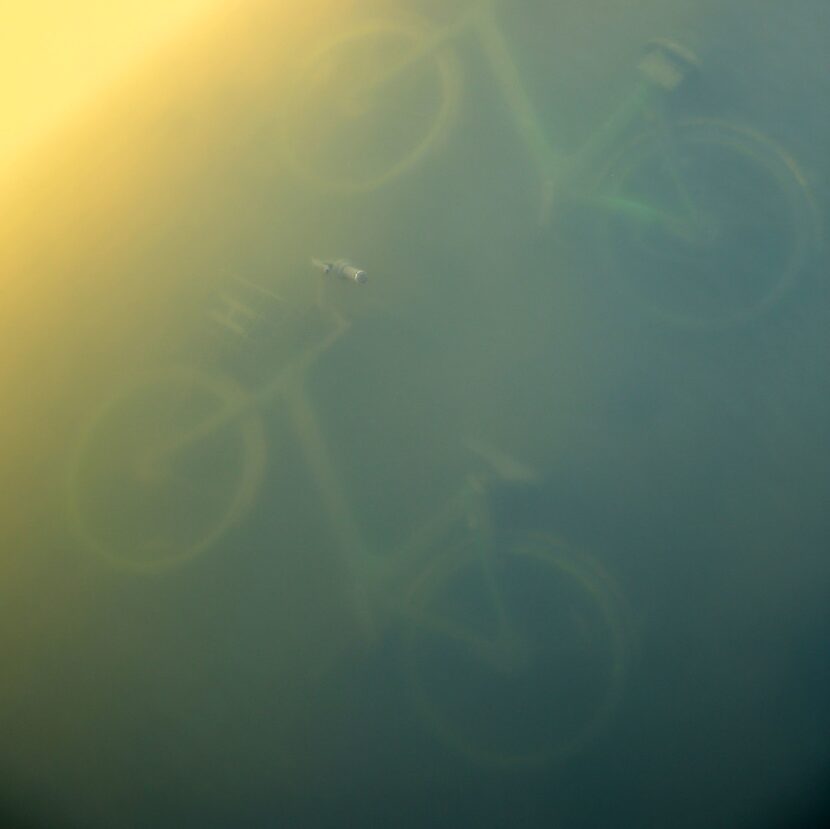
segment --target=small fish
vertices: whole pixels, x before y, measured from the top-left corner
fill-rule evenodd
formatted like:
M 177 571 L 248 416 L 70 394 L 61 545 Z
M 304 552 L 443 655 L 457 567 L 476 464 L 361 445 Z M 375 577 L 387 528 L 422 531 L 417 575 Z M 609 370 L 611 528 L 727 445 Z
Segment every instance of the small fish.
M 325 274 L 348 280 L 360 285 L 364 284 L 369 280 L 366 271 L 354 266 L 346 260 L 326 261 L 316 259 L 312 259 L 312 264 L 319 269 Z

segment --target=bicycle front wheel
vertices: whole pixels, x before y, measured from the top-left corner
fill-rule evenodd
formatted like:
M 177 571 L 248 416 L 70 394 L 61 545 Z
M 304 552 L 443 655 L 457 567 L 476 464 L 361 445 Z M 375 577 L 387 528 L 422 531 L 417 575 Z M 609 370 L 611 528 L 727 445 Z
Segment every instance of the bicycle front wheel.
M 155 573 L 190 561 L 213 546 L 230 527 L 239 521 L 253 502 L 263 477 L 267 443 L 261 418 L 247 403 L 245 392 L 230 379 L 187 368 L 173 368 L 140 379 L 117 392 L 98 409 L 82 433 L 71 460 L 67 494 L 69 515 L 72 527 L 85 548 L 116 567 L 134 572 Z
M 689 328 L 717 328 L 748 322 L 767 314 L 794 288 L 819 246 L 819 224 L 815 204 L 802 174 L 793 159 L 772 141 L 753 131 L 719 121 L 687 120 L 643 136 L 626 147 L 609 167 L 601 183 L 603 249 L 607 252 L 607 270 L 648 311 L 671 325 Z
M 371 21 L 324 44 L 309 57 L 298 74 L 295 94 L 286 112 L 283 145 L 285 161 L 295 174 L 326 189 L 345 191 L 370 191 L 387 183 L 413 168 L 434 146 L 447 129 L 458 99 L 459 75 L 454 57 L 440 42 L 433 44 L 428 33 L 415 23 L 391 21 Z

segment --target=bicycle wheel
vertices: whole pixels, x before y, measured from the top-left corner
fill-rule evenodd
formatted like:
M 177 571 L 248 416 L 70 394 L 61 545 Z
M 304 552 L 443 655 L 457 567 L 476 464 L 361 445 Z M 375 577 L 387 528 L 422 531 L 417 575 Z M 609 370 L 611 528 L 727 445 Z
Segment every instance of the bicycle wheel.
M 624 605 L 612 579 L 600 565 L 547 536 L 536 536 L 498 554 L 488 574 L 473 555 L 452 555 L 441 559 L 416 585 L 412 595 L 413 611 L 407 637 L 408 684 L 419 712 L 440 740 L 480 763 L 502 768 L 535 766 L 572 756 L 585 748 L 603 728 L 620 700 L 628 658 L 629 640 Z
M 815 204 L 796 162 L 774 143 L 758 133 L 720 121 L 690 120 L 640 137 L 622 151 L 601 179 L 603 227 L 603 246 L 608 255 L 608 272 L 629 289 L 639 304 L 668 323 L 687 328 L 725 327 L 754 320 L 774 308 L 793 288 L 819 246 L 819 223 Z
M 68 487 L 69 516 L 72 526 L 86 548 L 117 567 L 131 571 L 153 573 L 188 562 L 211 547 L 242 516 L 253 501 L 262 478 L 266 455 L 266 442 L 261 417 L 247 405 L 245 392 L 230 379 L 186 368 L 174 368 L 140 380 L 119 391 L 97 411 L 82 434 L 70 463 Z
M 283 148 L 286 162 L 296 175 L 325 188 L 344 191 L 367 191 L 380 187 L 411 169 L 429 152 L 447 128 L 458 99 L 459 75 L 453 56 L 442 46 L 430 47 L 427 33 L 412 23 L 369 22 L 330 41 L 313 53 L 302 67 L 295 84 L 296 92 L 286 112 Z

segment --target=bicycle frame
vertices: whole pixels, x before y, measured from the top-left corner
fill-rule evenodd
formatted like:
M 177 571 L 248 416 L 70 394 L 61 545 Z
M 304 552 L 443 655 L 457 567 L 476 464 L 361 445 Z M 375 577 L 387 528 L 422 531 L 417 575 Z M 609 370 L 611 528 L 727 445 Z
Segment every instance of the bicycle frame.
M 649 223 L 661 223 L 673 233 L 687 236 L 699 223 L 690 201 L 685 193 L 680 198 L 686 216 L 671 215 L 652 206 L 578 191 L 578 178 L 604 157 L 637 118 L 657 101 L 662 91 L 657 83 L 646 77 L 639 79 L 635 87 L 616 109 L 575 152 L 569 153 L 557 147 L 549 138 L 538 111 L 528 94 L 508 41 L 499 25 L 495 8 L 498 0 L 483 0 L 475 4 L 454 23 L 430 33 L 411 53 L 377 80 L 359 91 L 373 91 L 390 83 L 409 68 L 433 55 L 441 48 L 470 32 L 485 56 L 517 130 L 540 180 L 541 189 L 540 224 L 546 224 L 550 219 L 554 204 L 560 196 L 587 201 L 593 206 Z
M 415 168 L 448 127 L 461 88 L 452 43 L 466 35 L 480 48 L 509 116 L 535 170 L 540 190 L 539 223 L 545 226 L 571 206 L 588 216 L 609 245 L 616 245 L 631 267 L 619 267 L 620 256 L 614 253 L 603 269 L 623 275 L 642 296 L 635 297 L 651 314 L 685 328 L 720 327 L 754 319 L 772 307 L 787 291 L 820 243 L 814 201 L 796 164 L 783 149 L 753 129 L 714 118 L 671 118 L 660 101 L 697 69 L 697 56 L 678 43 L 657 39 L 647 44 L 638 65 L 639 79 L 609 115 L 572 150 L 564 150 L 548 136 L 545 123 L 528 94 L 509 43 L 496 17 L 496 0 L 475 2 L 452 23 L 434 29 L 408 20 L 362 22 L 343 35 L 324 41 L 298 69 L 296 92 L 287 103 L 283 135 L 286 165 L 299 177 L 330 192 L 364 193 L 377 189 Z M 385 142 L 377 138 L 385 116 L 404 103 L 412 85 L 437 96 L 427 118 L 415 108 L 415 120 Z M 755 247 L 744 238 L 757 222 L 759 236 L 777 250 L 766 272 L 758 276 L 746 252 Z M 759 215 L 757 207 L 774 198 L 778 214 Z M 327 117 L 331 126 L 316 142 L 309 137 Z M 634 121 L 647 114 L 647 129 L 635 134 Z M 366 60 L 353 61 L 356 49 Z M 341 149 L 354 163 L 344 163 Z
M 370 640 L 377 637 L 379 626 L 377 617 L 378 595 L 401 597 L 435 549 L 436 539 L 455 523 L 475 524 L 477 542 L 475 546 L 485 567 L 490 545 L 489 523 L 485 514 L 483 485 L 480 477 L 460 483 L 455 495 L 392 553 L 382 556 L 371 550 L 328 447 L 325 431 L 307 387 L 307 379 L 321 357 L 337 344 L 351 329 L 352 323 L 335 310 L 331 310 L 331 330 L 258 387 L 247 391 L 243 397 L 200 421 L 187 431 L 157 445 L 148 463 L 161 465 L 243 416 L 257 412 L 269 404 L 280 402 L 285 407 L 288 430 L 299 447 L 304 467 L 308 469 L 319 496 L 337 553 L 349 580 L 356 615 L 363 634 Z M 406 601 L 387 600 L 382 603 L 384 610 L 406 614 Z M 478 649 L 483 653 L 487 647 L 481 642 Z M 499 597 L 494 593 L 497 610 Z
M 460 648 L 487 671 L 503 677 L 524 666 L 534 657 L 534 646 L 513 617 L 498 573 L 496 544 L 487 502 L 487 475 L 468 474 L 449 498 L 385 555 L 371 549 L 328 446 L 326 435 L 305 381 L 320 356 L 337 342 L 352 326 L 336 314 L 332 333 L 251 395 L 248 404 L 257 407 L 279 398 L 286 406 L 289 432 L 296 438 L 303 461 L 317 489 L 337 555 L 344 568 L 358 635 L 368 645 L 378 641 L 387 622 L 402 622 L 410 632 L 439 637 L 441 641 Z M 542 565 L 553 568 L 565 578 L 575 580 L 591 597 L 610 638 L 611 655 L 608 670 L 608 684 L 586 722 L 550 751 L 539 749 L 520 754 L 476 748 L 445 734 L 446 739 L 481 762 L 504 767 L 523 767 L 541 764 L 553 755 L 564 756 L 580 749 L 596 732 L 617 704 L 623 683 L 628 645 L 625 620 L 620 601 L 601 566 L 565 560 Z M 480 596 L 491 625 L 480 624 L 474 619 L 456 619 L 431 606 L 429 584 L 445 584 L 446 572 L 473 567 L 481 580 Z M 318 671 L 317 679 L 335 669 L 345 654 L 339 652 Z M 241 414 L 228 411 L 221 416 L 227 418 Z M 431 708 L 421 697 L 418 705 Z M 441 732 L 441 723 L 432 723 Z
M 388 554 L 380 555 L 371 548 L 328 447 L 326 435 L 306 385 L 306 378 L 317 357 L 334 344 L 349 328 L 349 324 L 341 320 L 332 335 L 312 354 L 304 355 L 295 365 L 255 392 L 250 399 L 253 406 L 280 397 L 286 407 L 289 432 L 297 439 L 305 466 L 309 471 L 319 495 L 337 553 L 347 576 L 354 611 L 362 634 L 371 642 L 380 634 L 379 611 L 424 620 L 423 612 L 408 605 L 406 591 L 435 554 L 438 539 L 456 525 L 472 546 L 492 588 L 491 594 L 500 624 L 494 642 L 479 640 L 476 647 L 483 658 L 490 658 L 489 649 L 503 647 L 504 641 L 512 636 L 488 562 L 492 549 L 492 538 L 484 500 L 483 484 L 479 478 L 470 478 L 460 483 L 455 495 Z

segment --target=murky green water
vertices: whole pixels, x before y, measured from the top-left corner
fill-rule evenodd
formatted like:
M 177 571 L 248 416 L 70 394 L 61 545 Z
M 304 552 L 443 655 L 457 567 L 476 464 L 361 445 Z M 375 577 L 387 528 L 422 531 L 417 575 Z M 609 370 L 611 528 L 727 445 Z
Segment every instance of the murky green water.
M 546 826 L 749 827 L 815 825 L 828 769 L 828 414 L 827 165 L 826 48 L 830 19 L 820 2 L 743 2 L 514 0 L 465 18 L 475 3 L 316 2 L 242 5 L 194 40 L 168 53 L 29 159 L 3 193 L 3 484 L 0 724 L 3 805 L 30 825 L 88 827 Z M 369 274 L 364 286 L 337 275 L 343 259 Z

